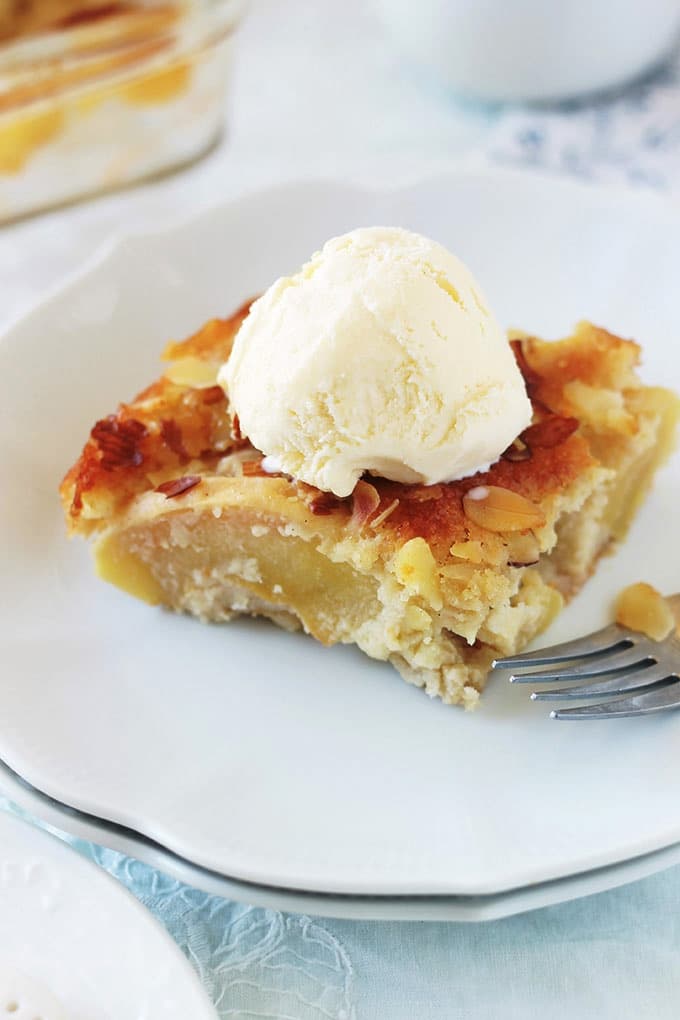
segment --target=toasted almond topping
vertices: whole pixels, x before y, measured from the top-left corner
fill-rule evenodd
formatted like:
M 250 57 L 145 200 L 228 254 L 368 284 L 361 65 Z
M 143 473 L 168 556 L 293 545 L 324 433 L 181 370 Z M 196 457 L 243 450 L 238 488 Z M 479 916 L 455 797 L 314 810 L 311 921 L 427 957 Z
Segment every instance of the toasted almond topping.
M 189 460 L 189 455 L 184 444 L 181 429 L 174 419 L 161 419 L 160 435 L 163 441 L 169 449 L 173 452 L 182 460 Z
M 520 494 L 508 489 L 497 486 L 478 486 L 469 490 L 463 497 L 463 509 L 469 520 L 480 527 L 493 532 L 503 532 L 524 531 L 543 526 L 545 522 L 544 514 L 538 506 Z
M 644 582 L 638 582 L 627 587 L 619 594 L 616 605 L 616 621 L 621 625 L 645 634 L 653 640 L 660 641 L 667 637 L 675 625 L 674 615 L 667 601 L 653 586 Z
M 369 526 L 373 529 L 377 529 L 396 509 L 399 506 L 400 500 L 396 497 L 375 519 L 371 521 Z
M 520 438 L 530 449 L 537 448 L 552 448 L 561 444 L 567 440 L 579 426 L 579 422 L 576 418 L 552 414 L 531 425 L 522 433 Z
M 370 483 L 360 479 L 356 484 L 352 494 L 352 514 L 350 522 L 352 527 L 360 529 L 365 525 L 377 509 L 380 503 L 380 497 L 376 488 Z
M 192 475 L 185 476 L 164 482 L 157 487 L 155 491 L 163 494 L 169 499 L 180 495 L 190 490 L 200 483 L 201 479 L 199 476 Z
M 531 450 L 521 437 L 517 437 L 501 455 L 502 459 L 512 462 L 520 462 L 525 461 L 531 458 Z
M 139 420 L 132 418 L 123 419 L 115 415 L 111 415 L 95 423 L 90 435 L 100 452 L 100 463 L 105 470 L 114 470 L 121 468 L 137 467 L 145 460 L 140 447 L 143 439 L 148 434 L 146 426 Z
M 483 542 L 476 540 L 469 540 L 453 543 L 449 551 L 451 556 L 470 563 L 496 566 L 506 562 L 507 558 L 504 540 L 499 537 L 489 538 Z

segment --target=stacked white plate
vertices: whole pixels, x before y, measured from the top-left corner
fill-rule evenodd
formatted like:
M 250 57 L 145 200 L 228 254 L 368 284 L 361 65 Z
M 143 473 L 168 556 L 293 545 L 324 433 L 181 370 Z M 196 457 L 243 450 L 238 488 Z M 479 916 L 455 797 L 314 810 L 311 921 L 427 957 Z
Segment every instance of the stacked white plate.
M 92 423 L 156 377 L 161 349 L 293 269 L 330 236 L 363 224 L 397 224 L 429 234 L 454 250 L 473 269 L 501 321 L 550 337 L 562 336 L 582 317 L 642 342 L 644 380 L 680 388 L 677 281 L 680 259 L 680 213 L 656 197 L 621 195 L 515 173 L 461 171 L 397 191 L 374 191 L 337 183 L 300 183 L 240 199 L 163 232 L 122 240 L 0 340 L 1 599 L 0 788 L 55 825 L 138 856 L 196 885 L 243 900 L 327 914 L 376 917 L 493 917 L 610 887 L 680 860 L 680 808 L 676 777 L 680 769 L 680 715 L 577 724 L 551 722 L 544 707 L 495 676 L 476 714 L 445 707 L 402 683 L 391 667 L 366 659 L 354 648 L 327 648 L 254 620 L 209 627 L 141 604 L 95 579 L 84 543 L 67 541 L 56 491 L 62 475 L 77 456 Z M 661 474 L 628 539 L 545 636 L 546 643 L 575 636 L 607 622 L 614 594 L 625 584 L 642 578 L 669 592 L 680 588 L 679 558 L 670 538 L 680 499 L 680 463 L 677 458 Z

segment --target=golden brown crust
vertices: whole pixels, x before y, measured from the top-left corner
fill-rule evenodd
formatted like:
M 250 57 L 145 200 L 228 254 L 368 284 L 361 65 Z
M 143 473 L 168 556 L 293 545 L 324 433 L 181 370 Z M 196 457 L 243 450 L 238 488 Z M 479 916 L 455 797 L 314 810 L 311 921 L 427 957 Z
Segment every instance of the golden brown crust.
M 534 422 L 490 470 L 456 482 L 431 486 L 405 485 L 367 476 L 379 499 L 370 519 L 379 520 L 381 533 L 399 545 L 415 537 L 424 537 L 437 557 L 446 554 L 452 543 L 490 539 L 489 533 L 465 516 L 462 497 L 474 486 L 496 486 L 516 492 L 539 505 L 557 495 L 599 462 L 589 440 L 590 426 L 572 416 L 574 409 L 563 388 L 577 379 L 589 386 L 618 388 L 631 381 L 639 347 L 589 324 L 581 324 L 570 339 L 549 343 L 527 336 L 512 342 L 535 407 Z M 166 480 L 182 476 L 213 473 L 221 457 L 238 449 L 252 451 L 252 457 L 244 467 L 244 474 L 264 476 L 260 454 L 230 430 L 227 401 L 219 387 L 183 385 L 164 376 L 119 410 L 96 424 L 81 456 L 62 483 L 61 491 L 71 528 L 87 532 L 98 525 L 96 511 L 83 516 L 83 499 L 87 493 L 93 504 L 122 510 L 135 496 L 158 487 L 160 475 Z M 214 319 L 186 341 L 169 344 L 163 356 L 173 364 L 193 359 L 216 366 L 228 358 L 234 337 L 249 308 L 249 301 L 228 319 Z M 341 522 L 350 520 L 354 507 L 352 498 L 341 500 L 307 486 L 290 482 L 291 494 L 306 500 L 313 515 L 337 515 Z
M 517 334 L 512 342 L 516 356 L 525 377 L 529 394 L 534 402 L 545 406 L 562 415 L 571 415 L 575 413 L 573 405 L 565 394 L 565 386 L 576 380 L 589 386 L 620 391 L 636 383 L 633 371 L 639 359 L 640 347 L 636 342 L 620 338 L 601 328 L 587 322 L 580 322 L 573 335 L 565 339 L 548 343 L 536 337 Z
M 470 539 L 483 540 L 489 533 L 467 519 L 463 509 L 463 495 L 474 486 L 494 485 L 519 493 L 537 503 L 564 488 L 595 463 L 586 441 L 579 435 L 573 435 L 564 443 L 552 449 L 536 449 L 531 459 L 517 463 L 501 460 L 492 466 L 489 471 L 455 482 L 432 487 L 440 491 L 434 499 L 422 499 L 424 487 L 403 485 L 379 480 L 373 481 L 381 496 L 380 511 L 396 497 L 399 503 L 383 526 L 403 541 L 418 536 L 423 537 L 435 551 L 439 546 Z
M 211 319 L 196 332 L 183 341 L 169 343 L 163 353 L 163 359 L 170 361 L 189 356 L 194 356 L 219 365 L 228 359 L 232 348 L 234 339 L 255 298 L 246 301 L 227 319 Z
M 205 470 L 212 468 L 220 457 L 239 444 L 232 437 L 228 419 L 226 397 L 218 386 L 200 388 L 180 385 L 163 376 L 144 390 L 129 403 L 120 405 L 117 412 L 95 423 L 80 457 L 64 478 L 60 490 L 68 512 L 71 526 L 76 529 L 82 513 L 84 494 L 105 490 L 115 508 L 122 508 L 135 496 L 154 487 L 153 475 L 174 469 L 181 473 L 182 467 L 193 460 L 202 460 Z M 192 356 L 219 364 L 228 357 L 234 337 L 248 309 L 248 303 L 227 319 L 212 319 L 196 334 L 182 342 L 169 344 L 163 356 L 170 361 Z

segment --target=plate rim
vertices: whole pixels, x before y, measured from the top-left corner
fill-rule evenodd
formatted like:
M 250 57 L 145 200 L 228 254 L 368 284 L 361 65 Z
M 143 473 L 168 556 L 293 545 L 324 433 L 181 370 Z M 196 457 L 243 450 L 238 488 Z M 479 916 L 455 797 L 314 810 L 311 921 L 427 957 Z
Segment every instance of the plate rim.
M 637 205 L 664 219 L 673 214 L 680 224 L 680 205 L 664 193 L 650 189 L 609 186 L 564 176 L 539 167 L 527 169 L 513 165 L 500 164 L 483 155 L 474 153 L 452 161 L 450 165 L 430 172 L 408 171 L 396 176 L 387 183 L 370 173 L 338 177 L 332 174 L 315 174 L 308 177 L 292 175 L 264 184 L 245 185 L 225 199 L 198 203 L 160 222 L 136 230 L 129 225 L 115 230 L 105 239 L 77 266 L 66 273 L 50 285 L 40 299 L 11 317 L 0 329 L 0 347 L 6 342 L 12 342 L 14 332 L 25 327 L 32 317 L 40 312 L 108 260 L 116 257 L 126 247 L 150 239 L 163 238 L 211 217 L 215 212 L 227 210 L 244 202 L 287 193 L 303 188 L 339 188 L 374 194 L 396 194 L 429 185 L 433 187 L 456 178 L 483 177 L 489 180 L 515 180 L 578 195 L 600 205 L 604 202 L 614 208 L 621 205 Z
M 445 921 L 472 923 L 498 920 L 608 891 L 643 879 L 680 864 L 680 842 L 607 865 L 543 882 L 533 883 L 491 894 L 378 894 L 330 893 L 289 888 L 239 879 L 203 867 L 134 830 L 64 804 L 26 781 L 0 759 L 0 790 L 7 798 L 45 823 L 65 834 L 92 842 L 134 858 L 180 881 L 210 894 L 264 908 L 346 920 Z M 138 902 L 126 888 L 126 893 Z

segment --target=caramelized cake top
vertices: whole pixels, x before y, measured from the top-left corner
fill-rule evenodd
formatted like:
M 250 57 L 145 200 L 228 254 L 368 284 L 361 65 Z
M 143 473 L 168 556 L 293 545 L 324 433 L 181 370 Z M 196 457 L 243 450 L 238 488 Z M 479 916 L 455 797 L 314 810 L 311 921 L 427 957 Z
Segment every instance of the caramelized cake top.
M 457 542 L 490 540 L 490 533 L 506 530 L 501 526 L 485 527 L 489 518 L 469 501 L 486 505 L 485 492 L 499 505 L 502 525 L 504 511 L 512 517 L 519 496 L 530 503 L 519 503 L 520 513 L 529 512 L 526 531 L 541 521 L 543 506 L 599 462 L 594 447 L 603 435 L 628 437 L 637 429 L 636 418 L 626 409 L 624 392 L 639 385 L 634 370 L 639 354 L 638 345 L 583 322 L 571 337 L 551 343 L 515 333 L 512 345 L 534 407 L 534 421 L 488 471 L 454 482 L 429 486 L 401 484 L 366 475 L 351 497 L 343 499 L 263 470 L 261 454 L 239 435 L 237 420 L 232 427 L 227 398 L 214 381 L 218 367 L 228 358 L 234 338 L 251 305 L 248 301 L 228 319 L 213 319 L 184 342 L 168 344 L 163 357 L 171 363 L 163 376 L 116 412 L 95 423 L 81 455 L 62 483 L 61 492 L 72 531 L 90 532 L 106 525 L 138 495 L 156 489 L 172 500 L 193 489 L 201 478 L 220 475 L 222 458 L 238 452 L 241 475 L 273 479 L 279 492 L 282 482 L 307 503 L 312 514 L 362 526 L 369 522 L 377 533 L 399 544 L 419 535 L 436 551 Z M 516 522 L 507 530 L 520 530 Z

